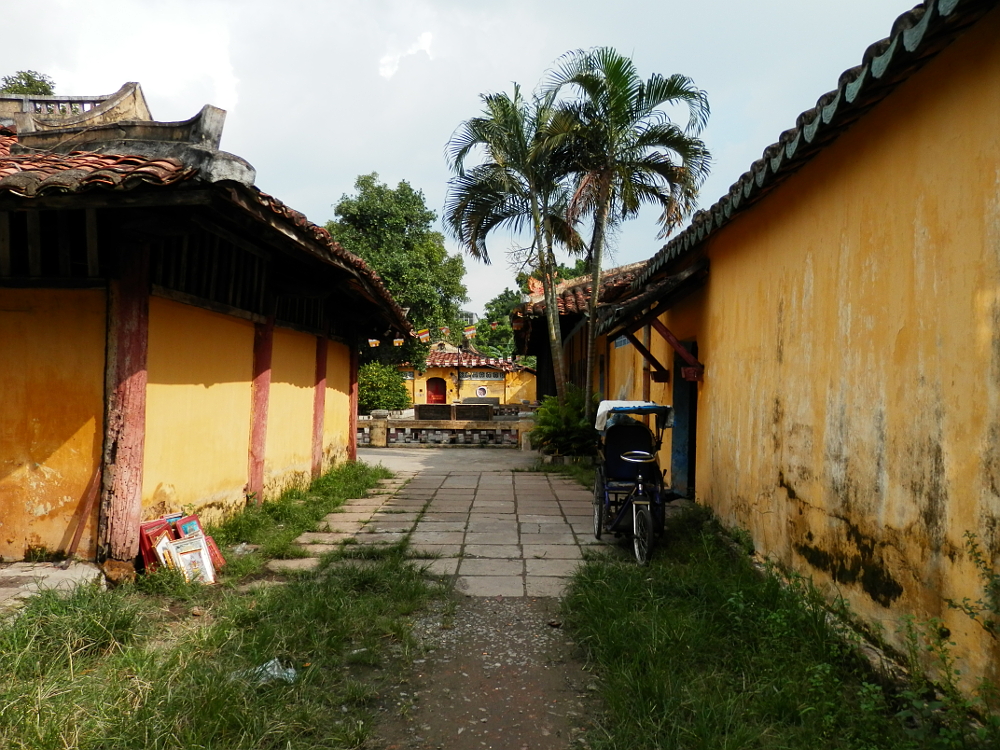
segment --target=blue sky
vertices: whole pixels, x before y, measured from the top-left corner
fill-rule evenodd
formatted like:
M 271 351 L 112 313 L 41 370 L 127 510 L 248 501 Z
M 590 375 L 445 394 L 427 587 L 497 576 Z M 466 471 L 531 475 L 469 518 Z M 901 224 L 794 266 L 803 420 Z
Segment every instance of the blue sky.
M 866 46 L 888 35 L 894 18 L 912 6 L 893 0 L 793 0 L 617 2 L 509 0 L 495 4 L 471 0 L 267 0 L 102 0 L 98 5 L 71 0 L 39 0 L 5 5 L 5 42 L 0 47 L 0 74 L 31 68 L 53 76 L 60 95 L 110 94 L 126 81 L 139 80 L 157 120 L 186 120 L 208 102 L 229 111 L 222 147 L 247 159 L 258 169 L 257 185 L 321 224 L 333 217 L 332 205 L 352 189 L 356 175 L 375 171 L 390 185 L 404 179 L 424 192 L 429 206 L 440 213 L 449 177 L 443 155 L 446 142 L 460 122 L 479 113 L 479 94 L 509 89 L 514 81 L 531 90 L 561 54 L 576 49 L 610 45 L 633 57 L 641 73 L 684 73 L 708 93 L 713 115 L 703 136 L 714 156 L 713 172 L 702 191 L 701 207 L 712 205 L 780 133 L 836 83 L 841 71 L 859 63 Z M 469 308 L 480 313 L 485 302 L 514 281 L 503 258 L 507 243 L 498 237 L 491 268 L 466 259 Z M 658 248 L 655 209 L 630 222 L 616 239 L 608 266 L 648 259 Z

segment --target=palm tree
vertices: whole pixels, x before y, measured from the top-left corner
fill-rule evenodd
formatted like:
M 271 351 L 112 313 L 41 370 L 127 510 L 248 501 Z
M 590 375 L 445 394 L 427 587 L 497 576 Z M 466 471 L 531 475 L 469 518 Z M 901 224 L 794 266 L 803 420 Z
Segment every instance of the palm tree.
M 571 87 L 575 96 L 563 102 L 546 126 L 546 148 L 551 152 L 572 152 L 576 186 L 569 205 L 571 219 L 585 213 L 592 215 L 593 229 L 590 245 L 592 288 L 589 304 L 589 335 L 585 392 L 592 393 L 596 332 L 596 312 L 601 282 L 602 255 L 608 228 L 637 214 L 643 204 L 654 204 L 662 208 L 660 237 L 664 237 L 694 209 L 698 189 L 708 174 L 710 155 L 698 136 L 708 119 L 708 97 L 683 75 L 662 76 L 655 74 L 642 82 L 632 61 L 609 47 L 567 53 L 549 75 L 544 92 L 556 96 Z M 684 128 L 672 122 L 663 106 L 686 105 L 690 119 Z M 592 399 L 586 399 L 587 418 L 592 408 Z
M 566 182 L 558 178 L 567 171 L 554 168 L 556 152 L 548 151 L 544 159 L 538 157 L 540 133 L 547 126 L 554 112 L 552 96 L 525 98 L 516 84 L 512 96 L 505 93 L 483 95 L 484 110 L 481 116 L 467 120 L 456 130 L 447 147 L 449 164 L 455 175 L 450 181 L 444 215 L 445 224 L 470 255 L 485 263 L 490 263 L 486 240 L 494 230 L 501 229 L 530 235 L 529 260 L 540 272 L 544 293 L 550 347 L 558 400 L 563 401 L 566 378 L 555 286 L 556 262 L 552 246 L 557 242 L 571 251 L 579 251 L 583 245 L 581 238 L 567 219 L 569 194 Z M 483 156 L 480 163 L 467 169 L 466 162 L 472 154 L 480 152 Z

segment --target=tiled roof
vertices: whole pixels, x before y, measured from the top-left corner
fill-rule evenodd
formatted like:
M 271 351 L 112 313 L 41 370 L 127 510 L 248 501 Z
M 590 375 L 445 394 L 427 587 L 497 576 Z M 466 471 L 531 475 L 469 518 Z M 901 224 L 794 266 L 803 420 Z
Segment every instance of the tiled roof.
M 166 187 L 182 182 L 198 180 L 199 171 L 172 158 L 155 159 L 132 155 L 117 155 L 88 152 L 73 152 L 69 154 L 42 153 L 35 155 L 10 155 L 10 147 L 18 140 L 11 130 L 4 129 L 0 131 L 0 194 L 9 193 L 28 198 L 54 193 L 77 193 L 92 189 L 127 190 L 143 185 Z M 301 213 L 292 209 L 279 200 L 255 188 L 248 190 L 230 185 L 229 189 L 237 189 L 249 194 L 253 201 L 293 225 L 319 248 L 320 254 L 353 268 L 370 285 L 406 332 L 411 328 L 404 311 L 392 297 L 379 276 L 359 257 L 349 252 L 333 240 L 327 230 L 312 223 Z
M 510 372 L 530 369 L 507 359 L 492 358 L 461 352 L 456 353 L 433 351 L 428 356 L 426 362 L 427 368 L 479 368 L 483 367 L 495 369 L 505 372 Z
M 305 215 L 291 208 L 278 199 L 253 187 L 253 195 L 257 202 L 304 232 L 314 242 L 332 257 L 350 266 L 370 283 L 381 297 L 383 302 L 390 307 L 404 331 L 411 331 L 412 325 L 406 320 L 407 314 L 391 295 L 381 278 L 363 259 L 347 250 L 334 240 L 326 229 L 309 221 Z
M 800 114 L 794 127 L 782 133 L 777 142 L 767 147 L 762 155 L 710 209 L 697 212 L 688 227 L 660 249 L 634 281 L 634 287 L 639 288 L 668 263 L 699 246 L 709 235 L 728 223 L 735 213 L 749 207 L 833 141 L 864 113 L 891 93 L 896 85 L 910 76 L 954 39 L 957 35 L 999 4 L 1000 0 L 928 0 L 897 17 L 889 37 L 869 46 L 863 56 L 861 64 L 842 73 L 836 89 L 821 96 L 815 107 Z
M 560 315 L 586 313 L 592 291 L 591 275 L 589 274 L 561 282 L 556 286 L 557 306 Z M 644 261 L 606 270 L 602 274 L 600 303 L 604 304 L 618 299 L 629 290 L 638 273 L 645 265 Z M 533 316 L 543 315 L 545 310 L 545 302 L 542 294 L 534 294 L 522 307 L 526 315 Z
M 74 152 L 68 155 L 46 154 L 23 156 L 0 156 L 0 190 L 26 197 L 56 192 L 78 192 L 95 187 L 111 189 L 128 189 L 142 183 L 158 185 L 167 185 L 193 178 L 197 172 L 174 159 L 150 159 L 143 157 L 100 154 L 87 152 Z

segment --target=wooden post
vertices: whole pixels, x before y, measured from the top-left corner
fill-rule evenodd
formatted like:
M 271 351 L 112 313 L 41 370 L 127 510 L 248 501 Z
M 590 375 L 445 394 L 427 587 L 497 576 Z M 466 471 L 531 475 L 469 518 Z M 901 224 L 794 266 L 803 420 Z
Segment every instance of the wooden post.
M 350 383 L 349 414 L 348 458 L 352 461 L 357 461 L 357 434 L 358 412 L 358 371 L 359 367 L 357 346 L 355 345 L 350 348 L 349 370 Z
M 255 323 L 250 437 L 247 494 L 252 497 L 257 505 L 261 505 L 263 493 L 265 452 L 273 344 L 274 317 L 270 316 L 266 323 Z
M 121 561 L 132 561 L 138 553 L 144 450 L 149 300 L 149 247 L 144 245 L 125 245 L 120 255 L 121 273 L 109 282 L 106 381 L 107 400 L 106 405 L 100 535 L 100 553 L 103 558 Z
M 314 406 L 312 442 L 312 479 L 318 478 L 323 473 L 323 443 L 326 387 L 327 369 L 327 339 L 323 336 L 317 336 L 316 351 Z
M 10 213 L 3 210 L 0 214 L 0 277 L 7 277 L 11 276 L 11 247 L 10 224 Z
M 650 363 L 647 359 L 643 358 L 642 367 L 642 401 L 650 401 L 651 391 L 650 385 L 651 379 L 650 371 L 651 369 Z M 650 325 L 643 326 L 642 341 L 647 350 L 651 350 L 651 334 Z M 648 425 L 648 416 L 644 421 Z

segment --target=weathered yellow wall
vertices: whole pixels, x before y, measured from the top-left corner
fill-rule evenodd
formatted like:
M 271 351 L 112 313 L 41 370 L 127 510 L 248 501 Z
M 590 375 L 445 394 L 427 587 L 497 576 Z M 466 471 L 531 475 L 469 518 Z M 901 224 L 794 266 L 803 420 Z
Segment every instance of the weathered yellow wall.
M 254 327 L 253 323 L 153 296 L 150 301 L 146 427 L 143 486 L 143 518 L 150 518 L 184 509 L 196 510 L 205 522 L 218 519 L 223 512 L 243 505 L 248 465 Z
M 863 118 L 808 165 L 707 242 L 711 271 L 707 288 L 664 319 L 680 338 L 696 337 L 706 372 L 699 399 L 697 494 L 727 522 L 749 528 L 760 550 L 846 598 L 856 613 L 883 626 L 885 636 L 895 643 L 900 616 L 940 617 L 951 631 L 968 680 L 984 674 L 997 681 L 1000 650 L 968 617 L 948 608 L 944 599 L 980 598 L 979 581 L 964 549 L 963 533 L 976 532 L 996 562 L 1000 551 L 1000 96 L 1000 11 L 994 11 Z
M 350 403 L 350 350 L 346 345 L 330 341 L 327 347 L 327 373 L 324 418 L 324 471 L 347 459 L 349 437 Z
M 407 380 L 406 384 L 414 404 L 427 404 L 426 380 L 436 377 L 444 379 L 447 388 L 445 404 L 477 396 L 477 387 L 484 386 L 487 390 L 486 396 L 499 398 L 501 404 L 520 404 L 522 398 L 533 402 L 536 398 L 535 374 L 524 371 L 505 373 L 505 380 L 460 380 L 460 388 L 455 386 L 455 381 L 458 375 L 458 368 L 428 368 L 425 372 L 415 372 L 413 380 Z M 486 371 L 490 368 L 462 367 L 463 373 L 472 370 Z M 408 369 L 401 367 L 401 372 Z
M 274 331 L 272 362 L 272 376 L 269 403 L 265 457 L 265 495 L 274 496 L 289 484 L 307 482 L 311 472 L 312 431 L 315 384 L 316 336 L 276 327 Z
M 0 375 L 0 558 L 21 560 L 29 547 L 53 551 L 66 550 L 79 523 L 86 487 L 100 463 L 103 437 L 106 300 L 105 290 L 83 290 L 1 289 L 0 294 L 0 352 L 4 353 Z M 87 522 L 78 552 L 83 558 L 95 555 L 97 503 Z
M 514 404 L 519 404 L 523 401 L 533 402 L 537 399 L 536 384 L 536 378 L 534 374 L 524 370 L 506 373 L 506 403 L 502 399 L 501 403 Z
M 608 389 L 609 399 L 616 400 L 640 400 L 642 395 L 642 357 L 630 342 L 620 347 L 616 347 L 613 340 L 608 347 L 604 348 L 608 355 L 609 381 L 610 388 Z M 594 378 L 595 384 L 599 376 L 595 371 Z M 603 342 L 606 339 L 602 336 L 599 341 Z

